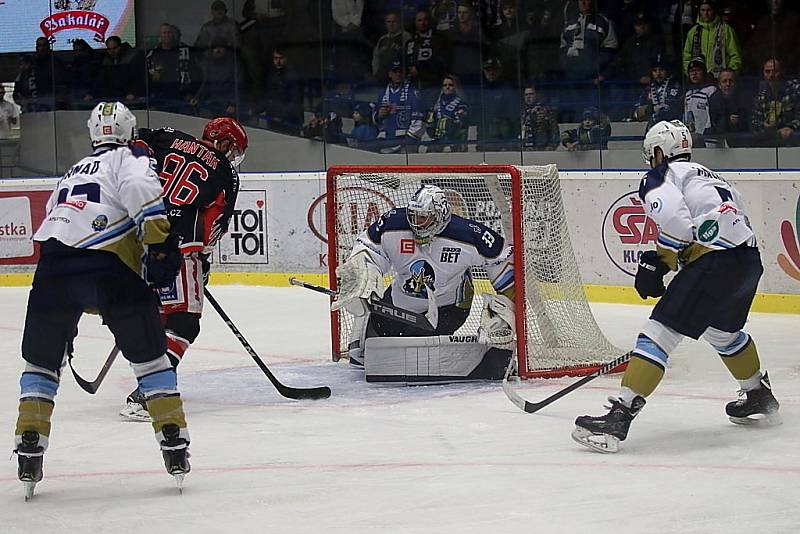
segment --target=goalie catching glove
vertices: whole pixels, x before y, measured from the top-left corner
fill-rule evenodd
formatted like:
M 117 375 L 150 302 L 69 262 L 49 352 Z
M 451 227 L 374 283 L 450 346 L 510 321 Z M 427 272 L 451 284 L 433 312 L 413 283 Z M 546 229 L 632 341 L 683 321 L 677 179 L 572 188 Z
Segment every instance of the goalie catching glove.
M 369 257 L 367 253 L 362 252 L 354 255 L 343 264 L 338 267 L 336 272 L 338 280 L 338 294 L 331 306 L 332 312 L 344 308 L 354 316 L 361 316 L 369 312 L 362 299 L 369 300 L 374 293 L 380 297 L 384 289 L 384 280 L 383 275 L 379 268 Z
M 483 342 L 487 341 L 491 344 L 499 348 L 509 348 L 514 343 L 515 337 L 515 308 L 514 303 L 510 298 L 500 294 L 496 295 L 484 294 L 483 307 L 479 332 L 479 339 Z

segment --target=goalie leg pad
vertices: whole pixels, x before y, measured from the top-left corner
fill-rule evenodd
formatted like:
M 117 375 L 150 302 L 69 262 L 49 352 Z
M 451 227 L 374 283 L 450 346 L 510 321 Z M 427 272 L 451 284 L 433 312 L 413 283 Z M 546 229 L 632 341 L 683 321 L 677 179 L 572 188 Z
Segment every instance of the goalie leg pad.
M 412 385 L 434 384 L 502 378 L 503 374 L 497 370 L 499 358 L 498 353 L 493 351 L 489 354 L 491 346 L 477 342 L 477 336 L 452 336 L 400 337 L 387 337 L 367 338 L 365 345 L 365 373 L 367 382 L 379 382 L 406 383 Z M 506 354 L 503 366 L 508 363 L 510 355 Z M 483 363 L 488 355 L 489 363 Z

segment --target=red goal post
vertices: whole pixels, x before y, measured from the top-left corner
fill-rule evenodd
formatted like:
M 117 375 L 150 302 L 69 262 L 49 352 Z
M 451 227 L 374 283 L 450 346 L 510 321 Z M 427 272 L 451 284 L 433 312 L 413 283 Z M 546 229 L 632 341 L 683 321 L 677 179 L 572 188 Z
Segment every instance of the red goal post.
M 515 295 L 518 369 L 521 377 L 583 376 L 592 372 L 622 352 L 611 345 L 599 329 L 590 310 L 570 241 L 557 172 L 555 165 L 520 167 L 509 165 L 438 165 L 388 166 L 372 165 L 368 166 L 333 166 L 327 172 L 326 195 L 326 223 L 328 247 L 328 265 L 331 289 L 336 289 L 336 267 L 348 257 L 356 236 L 388 209 L 405 205 L 421 184 L 436 184 L 445 191 L 454 213 L 479 221 L 514 241 Z M 456 334 L 475 335 L 479 326 L 482 294 L 494 292 L 482 269 L 472 269 L 475 294 L 469 318 Z M 344 311 L 331 312 L 331 334 L 334 360 L 347 356 L 348 339 L 352 318 Z

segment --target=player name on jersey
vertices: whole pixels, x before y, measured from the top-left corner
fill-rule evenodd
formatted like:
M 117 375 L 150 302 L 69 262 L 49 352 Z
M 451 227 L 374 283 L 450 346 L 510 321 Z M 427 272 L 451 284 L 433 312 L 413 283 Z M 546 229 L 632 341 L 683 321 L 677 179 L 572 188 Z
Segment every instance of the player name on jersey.
M 175 138 L 170 146 L 170 150 L 176 150 L 196 156 L 213 169 L 216 169 L 219 163 L 219 158 L 215 155 L 205 146 L 199 142 Z

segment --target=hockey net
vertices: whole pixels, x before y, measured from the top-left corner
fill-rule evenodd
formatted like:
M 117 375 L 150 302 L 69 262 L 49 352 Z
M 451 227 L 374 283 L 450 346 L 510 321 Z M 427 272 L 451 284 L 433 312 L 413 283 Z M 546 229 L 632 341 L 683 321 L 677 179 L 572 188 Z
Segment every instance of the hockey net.
M 557 168 L 553 165 L 521 167 L 506 165 L 477 165 L 473 166 L 340 166 L 330 168 L 327 174 L 326 206 L 329 274 L 332 288 L 336 287 L 336 267 L 348 258 L 356 237 L 387 210 L 406 205 L 421 184 L 435 184 L 445 191 L 453 213 L 481 222 L 514 241 L 518 367 L 521 378 L 587 375 L 622 352 L 608 341 L 598 327 L 589 306 L 571 244 L 561 193 Z M 483 269 L 473 268 L 475 291 L 471 314 L 456 335 L 476 335 L 479 328 L 483 293 L 494 292 Z M 342 310 L 331 314 L 333 358 L 346 357 L 352 317 Z

